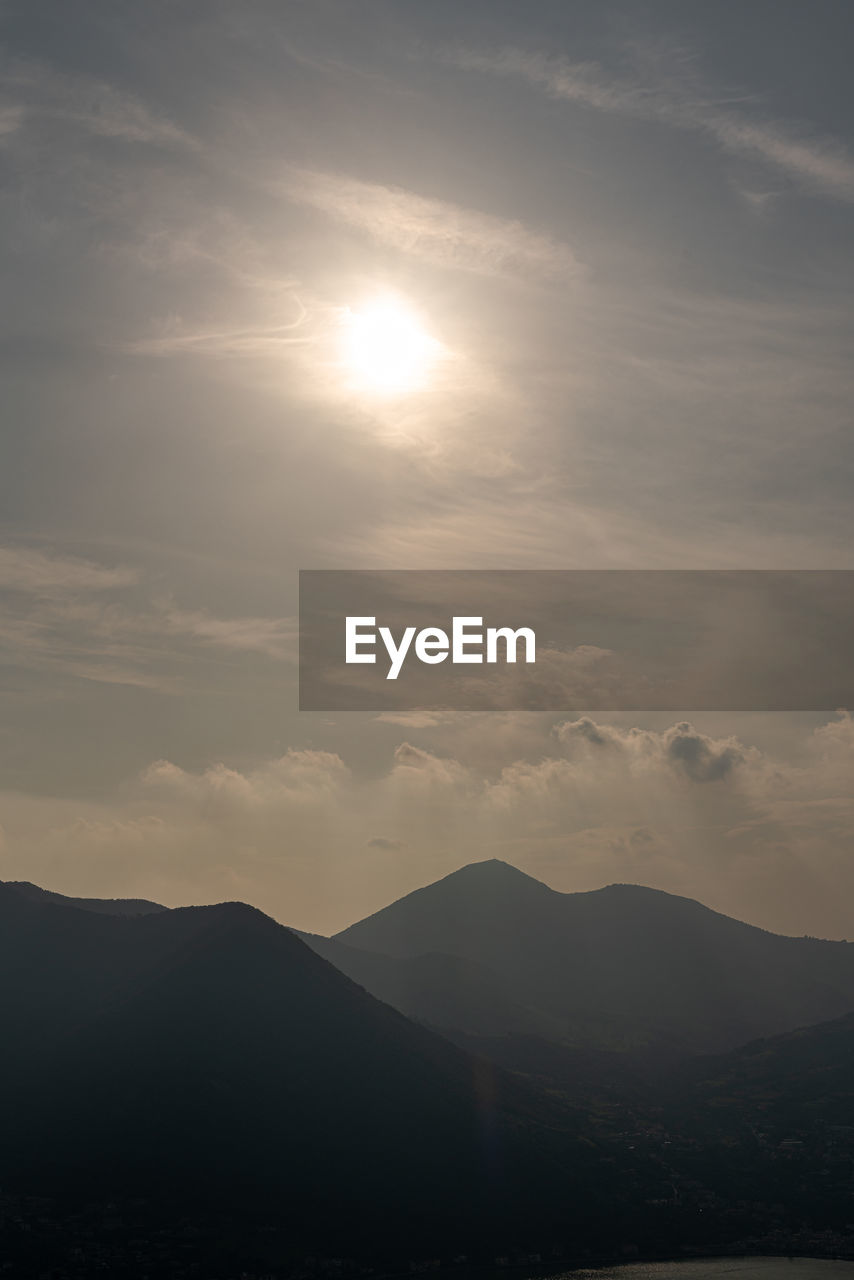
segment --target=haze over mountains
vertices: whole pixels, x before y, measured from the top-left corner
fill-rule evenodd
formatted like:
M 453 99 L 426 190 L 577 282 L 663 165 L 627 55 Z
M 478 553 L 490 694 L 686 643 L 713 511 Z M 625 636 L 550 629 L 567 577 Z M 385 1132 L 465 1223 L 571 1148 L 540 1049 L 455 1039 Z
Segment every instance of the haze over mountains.
M 326 942 L 308 936 L 309 943 L 357 981 L 414 1017 L 446 1030 L 486 1036 L 527 1033 L 566 1044 L 616 1049 L 651 1047 L 692 1052 L 719 1052 L 751 1040 L 840 1016 L 854 1008 L 854 943 L 778 936 L 719 914 L 692 900 L 633 885 L 613 885 L 589 893 L 559 893 L 504 862 L 474 863 L 354 924 Z M 380 956 L 398 960 L 397 970 Z
M 76 1222 L 80 1204 L 99 1197 L 178 1217 L 226 1214 L 235 1241 L 262 1233 L 278 1256 L 343 1254 L 378 1261 L 461 1250 L 552 1249 L 578 1257 L 606 1253 L 622 1240 L 651 1255 L 733 1243 L 760 1224 L 781 1248 L 791 1243 L 791 1223 L 847 1231 L 854 1124 L 849 1083 L 854 1065 L 854 947 L 847 943 L 778 937 L 719 915 L 689 900 L 632 885 L 561 895 L 502 862 L 474 864 L 397 902 L 331 939 L 302 937 L 241 902 L 170 910 L 146 901 L 68 899 L 28 884 L 0 884 L 0 1024 L 13 1051 L 0 1056 L 0 1187 L 19 1195 L 51 1195 Z
M 560 893 L 504 862 L 492 860 L 469 865 L 393 903 L 330 938 L 291 929 L 308 946 L 372 995 L 413 1019 L 451 1035 L 473 1038 L 483 1051 L 489 1040 L 504 1037 L 532 1038 L 564 1046 L 622 1051 L 646 1048 L 681 1053 L 716 1053 L 764 1037 L 843 1016 L 854 1009 L 854 943 L 777 935 L 722 915 L 692 900 L 635 885 L 612 885 L 591 892 Z M 167 909 L 151 901 L 68 898 L 20 881 L 7 886 L 31 901 L 49 902 L 94 912 L 131 916 L 163 912 Z

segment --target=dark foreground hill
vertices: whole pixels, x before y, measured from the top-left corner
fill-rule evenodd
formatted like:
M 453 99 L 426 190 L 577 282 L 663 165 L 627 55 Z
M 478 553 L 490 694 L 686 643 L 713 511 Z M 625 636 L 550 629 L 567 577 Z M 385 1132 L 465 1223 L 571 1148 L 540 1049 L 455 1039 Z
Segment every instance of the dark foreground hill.
M 770 1039 L 757 1040 L 730 1054 L 685 1063 L 677 1070 L 684 1097 L 703 1110 L 710 1131 L 733 1133 L 739 1126 L 772 1147 L 782 1142 L 785 1150 L 795 1155 L 798 1143 L 812 1146 L 823 1143 L 829 1149 L 844 1150 L 849 1160 L 854 1158 L 854 1014 Z
M 393 1268 L 413 1259 L 540 1253 L 579 1260 L 632 1247 L 641 1257 L 749 1249 L 854 1253 L 850 1206 L 854 1132 L 854 1018 L 751 1044 L 728 1054 L 633 1070 L 630 1056 L 507 1036 L 496 1055 L 529 1078 L 503 1072 L 410 1021 L 354 984 L 292 934 L 253 908 L 236 903 L 125 916 L 76 908 L 0 887 L 0 1254 L 17 1275 L 173 1276 L 194 1267 L 213 1280 L 247 1271 L 281 1277 L 338 1274 L 333 1257 Z M 551 1081 L 546 1095 L 529 1083 L 531 1075 Z
M 251 907 L 233 903 L 122 918 L 34 900 L 0 884 L 0 1016 L 7 1048 L 0 1060 L 0 1187 L 64 1199 L 139 1198 L 182 1213 L 222 1210 L 243 1220 L 273 1221 L 290 1246 L 314 1253 L 397 1255 L 580 1235 L 594 1241 L 612 1211 L 590 1143 L 578 1143 L 574 1115 L 407 1020 L 357 987 L 285 929 Z
M 721 915 L 691 900 L 639 886 L 615 885 L 588 893 L 561 894 L 503 862 L 473 864 L 409 895 L 334 936 L 332 945 L 349 949 L 326 953 L 346 971 L 356 971 L 352 948 L 409 961 L 430 955 L 455 956 L 461 966 L 478 966 L 480 986 L 493 994 L 493 1015 L 488 1031 L 463 1022 L 465 983 L 444 1007 L 435 983 L 426 995 L 408 985 L 408 1012 L 443 1029 L 472 1034 L 524 1033 L 572 1044 L 619 1049 L 652 1046 L 686 1052 L 720 1052 L 751 1040 L 838 1017 L 854 1010 L 854 944 L 779 936 Z M 501 1027 L 499 999 L 513 1015 Z M 523 1009 L 530 1025 L 519 1028 Z

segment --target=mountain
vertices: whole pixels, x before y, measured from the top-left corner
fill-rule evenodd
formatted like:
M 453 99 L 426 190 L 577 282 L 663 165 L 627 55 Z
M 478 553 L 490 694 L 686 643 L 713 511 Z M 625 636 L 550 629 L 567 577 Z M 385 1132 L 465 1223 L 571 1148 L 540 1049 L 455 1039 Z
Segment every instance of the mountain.
M 29 882 L 21 881 L 6 882 L 10 888 L 33 901 L 51 902 L 75 907 L 92 912 L 119 915 L 142 915 L 168 910 L 161 905 L 144 899 L 100 899 L 69 897 L 41 888 Z
M 854 1150 L 854 1014 L 839 1019 L 751 1043 L 726 1055 L 684 1061 L 658 1082 L 656 1115 L 638 1125 L 647 1153 L 676 1188 L 684 1210 L 691 1198 L 704 1213 L 726 1221 L 748 1208 L 748 1235 L 761 1238 L 763 1251 L 789 1254 L 819 1247 L 850 1258 L 854 1245 L 851 1208 Z
M 351 982 L 290 932 L 253 908 L 237 903 L 128 916 L 104 915 L 40 899 L 0 884 L 0 1021 L 9 1050 L 0 1057 L 0 1185 L 9 1190 L 80 1200 L 141 1198 L 181 1213 L 219 1206 L 232 1218 L 271 1221 L 288 1246 L 314 1252 L 381 1253 L 508 1240 L 581 1229 L 595 1234 L 597 1210 L 591 1189 L 604 1179 L 589 1145 L 576 1143 L 577 1120 L 570 1111 L 407 1020 Z
M 412 1019 L 447 1032 L 461 1032 L 484 1037 L 514 1035 L 561 1037 L 561 1021 L 531 1006 L 523 1005 L 509 993 L 507 980 L 480 963 L 456 956 L 434 953 L 404 957 L 391 956 L 352 947 L 336 939 L 294 931 L 316 952 L 377 998 L 391 1005 Z
M 470 865 L 409 895 L 334 936 L 333 943 L 410 962 L 419 956 L 443 954 L 488 971 L 511 1007 L 527 1009 L 541 1029 L 547 1020 L 554 1029 L 544 1038 L 615 1049 L 651 1046 L 685 1052 L 720 1052 L 756 1038 L 835 1018 L 854 1010 L 854 944 L 776 935 L 721 915 L 692 900 L 634 885 L 616 885 L 586 893 L 561 894 L 505 863 L 494 860 Z M 474 1027 L 459 1026 L 453 1007 L 443 1011 L 437 996 L 431 1003 L 430 1020 L 437 1026 L 473 1033 Z M 517 1030 L 507 1022 L 505 1032 Z
M 689 1062 L 679 1068 L 683 1094 L 693 1099 L 708 1122 L 714 1116 L 715 1126 L 730 1133 L 748 1124 L 754 1137 L 759 1129 L 774 1143 L 791 1139 L 806 1142 L 822 1142 L 843 1149 L 850 1160 L 854 1150 L 854 1014 L 775 1037 L 755 1041 L 726 1056 Z
M 230 903 L 129 916 L 94 912 L 0 885 L 0 1253 L 17 1274 L 126 1275 L 229 1274 L 321 1275 L 357 1274 L 335 1257 L 396 1271 L 410 1259 L 513 1255 L 528 1266 L 531 1251 L 575 1260 L 619 1253 L 624 1244 L 646 1257 L 727 1250 L 854 1252 L 850 1207 L 854 1130 L 854 1016 L 750 1044 L 728 1054 L 684 1059 L 636 1074 L 630 1057 L 517 1033 L 493 1038 L 507 1072 L 410 1021 L 351 981 L 288 930 L 248 905 Z M 507 867 L 466 868 L 456 905 L 474 913 L 476 935 L 490 932 L 490 912 L 539 913 L 543 930 L 555 911 L 566 935 L 592 901 L 600 926 L 613 910 L 613 893 L 558 895 Z M 699 955 L 710 966 L 721 938 L 803 944 L 752 930 L 684 900 L 640 890 L 629 897 L 659 942 L 694 980 Z M 440 974 L 478 974 L 478 960 L 445 967 L 449 952 L 397 958 L 361 952 L 387 983 L 424 955 Z M 454 898 L 454 876 L 432 888 Z M 473 886 L 486 875 L 493 887 L 481 895 Z M 797 946 L 807 968 L 815 948 Z M 621 963 L 638 940 L 621 941 Z M 509 929 L 505 945 L 525 957 Z

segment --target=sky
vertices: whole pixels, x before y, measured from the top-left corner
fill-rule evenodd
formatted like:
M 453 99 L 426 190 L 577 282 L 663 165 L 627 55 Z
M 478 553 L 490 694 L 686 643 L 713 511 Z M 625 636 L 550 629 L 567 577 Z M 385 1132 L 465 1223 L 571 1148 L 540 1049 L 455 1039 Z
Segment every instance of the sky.
M 3 255 L 0 452 L 0 874 L 72 894 L 151 897 L 170 905 L 241 898 L 294 926 L 329 933 L 467 862 L 497 855 L 565 892 L 625 881 L 667 889 L 778 932 L 854 938 L 854 725 L 848 713 L 685 714 L 298 713 L 295 590 L 299 568 L 854 568 L 854 435 L 851 418 L 854 257 L 854 15 L 847 0 L 630 0 L 309 0 L 149 0 L 0 0 L 0 251 Z

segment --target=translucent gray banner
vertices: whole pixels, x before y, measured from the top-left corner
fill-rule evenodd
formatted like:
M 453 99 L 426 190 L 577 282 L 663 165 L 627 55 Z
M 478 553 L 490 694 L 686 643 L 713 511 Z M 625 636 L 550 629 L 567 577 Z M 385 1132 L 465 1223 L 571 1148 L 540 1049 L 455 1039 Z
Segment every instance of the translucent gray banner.
M 766 570 L 376 571 L 308 570 L 300 573 L 300 709 L 325 711 L 429 709 L 484 710 L 833 710 L 854 705 L 854 570 L 770 571 Z

